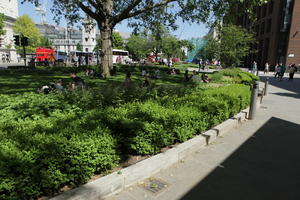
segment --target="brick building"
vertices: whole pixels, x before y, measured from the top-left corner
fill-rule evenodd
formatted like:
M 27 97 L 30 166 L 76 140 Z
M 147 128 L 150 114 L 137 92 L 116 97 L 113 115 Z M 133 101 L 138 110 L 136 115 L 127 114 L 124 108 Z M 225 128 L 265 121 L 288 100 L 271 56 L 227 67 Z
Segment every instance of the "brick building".
M 300 0 L 270 0 L 268 3 L 256 8 L 256 14 L 257 20 L 252 26 L 246 15 L 237 18 L 237 24 L 249 29 L 250 25 L 256 34 L 257 44 L 252 45 L 252 49 L 257 51 L 249 55 L 245 60 L 245 66 L 249 66 L 255 60 L 262 69 L 267 61 L 272 66 L 281 62 L 287 65 L 291 63 L 300 64 Z

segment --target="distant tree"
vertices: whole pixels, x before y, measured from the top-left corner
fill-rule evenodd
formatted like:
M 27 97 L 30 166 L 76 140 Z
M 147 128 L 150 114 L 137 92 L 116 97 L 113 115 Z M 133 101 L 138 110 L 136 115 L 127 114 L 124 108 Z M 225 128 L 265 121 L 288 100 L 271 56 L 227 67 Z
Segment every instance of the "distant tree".
M 5 26 L 5 15 L 2 13 L 0 13 L 0 38 L 3 34 L 4 36 L 6 32 L 4 28 Z
M 45 36 L 41 36 L 40 38 L 40 42 L 38 46 L 43 47 L 48 47 L 49 48 L 53 47 L 53 43 L 50 39 L 49 41 L 49 38 Z
M 147 37 L 143 36 L 144 35 L 131 34 L 127 41 L 126 48 L 132 56 L 133 59 L 136 60 L 140 60 L 147 57 L 147 55 L 151 53 L 151 49 L 147 48 L 148 44 L 148 40 Z
M 215 38 L 211 35 L 206 35 L 203 39 L 205 40 L 205 44 L 199 51 L 197 57 L 198 57 L 205 60 L 220 59 L 220 44 L 219 40 Z
M 250 51 L 251 45 L 252 44 L 256 42 L 254 34 L 249 32 L 245 29 L 239 26 L 231 25 L 224 25 L 218 32 L 220 40 L 220 56 L 221 62 L 225 64 L 225 66 L 232 67 L 236 67 L 241 65 L 242 64 L 242 60 L 243 58 L 251 53 Z
M 194 45 L 190 42 L 186 40 L 180 40 L 177 38 L 173 36 L 170 36 L 162 39 L 162 53 L 169 58 L 175 57 L 183 59 L 185 58 L 185 54 L 183 48 L 188 48 L 186 49 L 192 50 L 194 47 Z
M 83 48 L 82 44 L 78 43 L 77 42 L 76 49 L 78 51 L 83 51 Z
M 168 29 L 161 23 L 155 23 L 147 29 L 144 30 L 143 34 L 147 35 L 148 41 L 147 48 L 151 49 L 151 51 L 156 57 L 157 60 L 158 54 L 162 52 L 163 44 L 163 40 L 166 38 L 171 37 L 171 35 Z
M 250 50 L 251 44 L 255 43 L 256 41 L 253 33 L 251 33 L 247 30 L 239 26 L 229 24 L 223 26 L 218 29 L 218 37 L 214 38 L 211 36 L 205 36 L 206 42 L 203 48 L 198 54 L 203 58 L 211 60 L 212 59 L 220 59 L 224 66 L 225 67 L 237 67 L 241 65 L 243 58 L 251 53 Z
M 124 49 L 124 41 L 120 34 L 121 33 L 115 32 L 113 32 L 112 35 L 112 45 L 114 49 Z
M 1 36 L 4 35 L 5 35 L 6 32 L 4 28 L 5 26 L 5 21 L 4 23 L 5 17 L 6 16 L 2 13 L 0 13 L 0 48 L 3 44 L 2 45 L 2 40 Z
M 15 33 L 26 37 L 29 38 L 29 45 L 27 48 L 26 46 L 27 52 L 34 52 L 36 47 L 38 47 L 40 43 L 40 40 L 41 36 L 39 30 L 36 26 L 34 22 L 32 20 L 28 15 L 24 15 L 17 18 L 14 24 L 13 29 Z M 20 47 L 18 47 L 16 48 L 20 50 Z

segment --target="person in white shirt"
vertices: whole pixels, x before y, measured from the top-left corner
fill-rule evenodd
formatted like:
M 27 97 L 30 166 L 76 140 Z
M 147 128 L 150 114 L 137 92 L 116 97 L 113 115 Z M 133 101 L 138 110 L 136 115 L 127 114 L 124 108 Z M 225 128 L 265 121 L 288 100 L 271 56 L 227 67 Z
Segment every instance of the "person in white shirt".
M 265 64 L 264 74 L 267 73 L 268 75 L 269 71 L 269 65 L 267 61 Z

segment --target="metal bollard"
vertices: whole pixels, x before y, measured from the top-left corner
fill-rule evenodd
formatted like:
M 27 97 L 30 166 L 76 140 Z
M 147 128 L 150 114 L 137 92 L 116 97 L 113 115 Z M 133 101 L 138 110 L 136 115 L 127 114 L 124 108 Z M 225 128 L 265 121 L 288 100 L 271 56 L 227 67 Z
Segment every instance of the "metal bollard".
M 264 96 L 266 96 L 268 91 L 269 79 L 269 77 L 266 77 L 264 89 Z
M 253 84 L 253 86 L 251 96 L 250 108 L 249 113 L 249 119 L 251 120 L 255 119 L 256 113 L 257 95 L 258 97 L 259 82 L 257 81 L 256 80 Z

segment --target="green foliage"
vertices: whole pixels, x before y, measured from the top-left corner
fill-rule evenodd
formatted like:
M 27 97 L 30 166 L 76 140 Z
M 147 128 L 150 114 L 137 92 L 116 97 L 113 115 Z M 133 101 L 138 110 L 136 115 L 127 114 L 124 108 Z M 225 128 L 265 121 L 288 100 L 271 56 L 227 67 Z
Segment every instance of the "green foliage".
M 259 78 L 251 73 L 242 71 L 241 69 L 237 68 L 226 68 L 217 73 L 214 73 L 211 77 L 212 81 L 215 82 L 222 82 L 237 83 L 241 83 L 246 85 L 250 85 L 255 81 L 259 80 Z
M 124 49 L 124 41 L 120 34 L 121 33 L 115 32 L 113 32 L 112 35 L 112 45 L 114 49 Z
M 222 62 L 228 67 L 236 67 L 241 65 L 242 63 L 242 59 L 250 53 L 250 48 L 251 44 L 255 42 L 255 39 L 254 34 L 248 32 L 247 30 L 235 25 L 228 25 L 221 27 L 223 28 L 219 31 L 220 39 L 220 57 Z
M 4 19 L 5 21 L 5 15 L 2 13 L 0 13 L 0 38 L 3 34 L 4 36 L 6 32 L 4 28 L 5 26 Z
M 77 42 L 76 49 L 78 51 L 83 51 L 83 47 L 82 44 L 78 43 Z M 96 48 L 96 47 L 95 46 L 95 48 Z
M 184 51 L 181 49 L 184 47 L 191 49 L 195 48 L 194 47 L 193 44 L 186 40 L 180 40 L 173 36 L 169 36 L 169 37 L 162 38 L 162 53 L 168 58 L 176 57 L 179 58 L 184 59 L 185 55 L 184 56 Z
M 148 39 L 139 35 L 133 34 L 131 34 L 126 44 L 126 48 L 132 56 L 133 59 L 136 60 L 141 60 L 142 58 L 146 58 L 147 56 L 151 51 L 148 47 L 147 49 Z
M 8 95 L 0 95 L 0 199 L 35 199 L 42 195 L 50 195 L 56 193 L 61 188 L 66 185 L 73 187 L 86 182 L 95 173 L 102 173 L 116 166 L 122 158 L 130 154 L 146 155 L 158 153 L 166 146 L 185 141 L 233 116 L 248 105 L 250 100 L 250 87 L 242 84 L 233 84 L 220 87 L 188 86 L 172 86 L 166 85 L 147 88 L 133 87 L 129 89 L 115 85 L 78 92 L 51 93 L 47 95 L 31 93 Z M 239 82 L 246 83 L 251 75 L 236 69 L 226 69 L 218 74 L 230 76 Z M 120 69 L 129 70 L 125 68 L 120 67 Z
M 220 57 L 220 45 L 218 40 L 211 35 L 206 35 L 204 38 L 204 39 L 206 42 L 203 48 L 201 48 L 197 54 L 199 55 L 197 56 L 203 59 L 209 59 L 207 60 L 218 59 L 219 61 Z
M 40 38 L 40 42 L 38 46 L 42 47 L 46 47 L 51 48 L 53 47 L 53 43 L 50 39 L 49 41 L 49 38 L 45 36 L 41 36 Z
M 203 49 L 199 53 L 200 56 L 207 59 L 220 59 L 224 67 L 239 67 L 242 63 L 242 59 L 250 53 L 250 47 L 255 41 L 254 35 L 241 27 L 234 25 L 228 24 L 218 28 L 218 38 L 214 38 L 211 36 L 206 36 L 206 43 Z
M 29 38 L 29 45 L 27 48 L 26 46 L 27 52 L 34 52 L 36 47 L 38 47 L 40 43 L 41 36 L 40 35 L 39 29 L 37 28 L 35 24 L 32 20 L 28 15 L 24 15 L 19 17 L 18 17 L 13 27 L 14 32 L 21 35 L 26 37 Z M 17 47 L 19 51 L 20 49 L 21 51 L 21 47 Z

